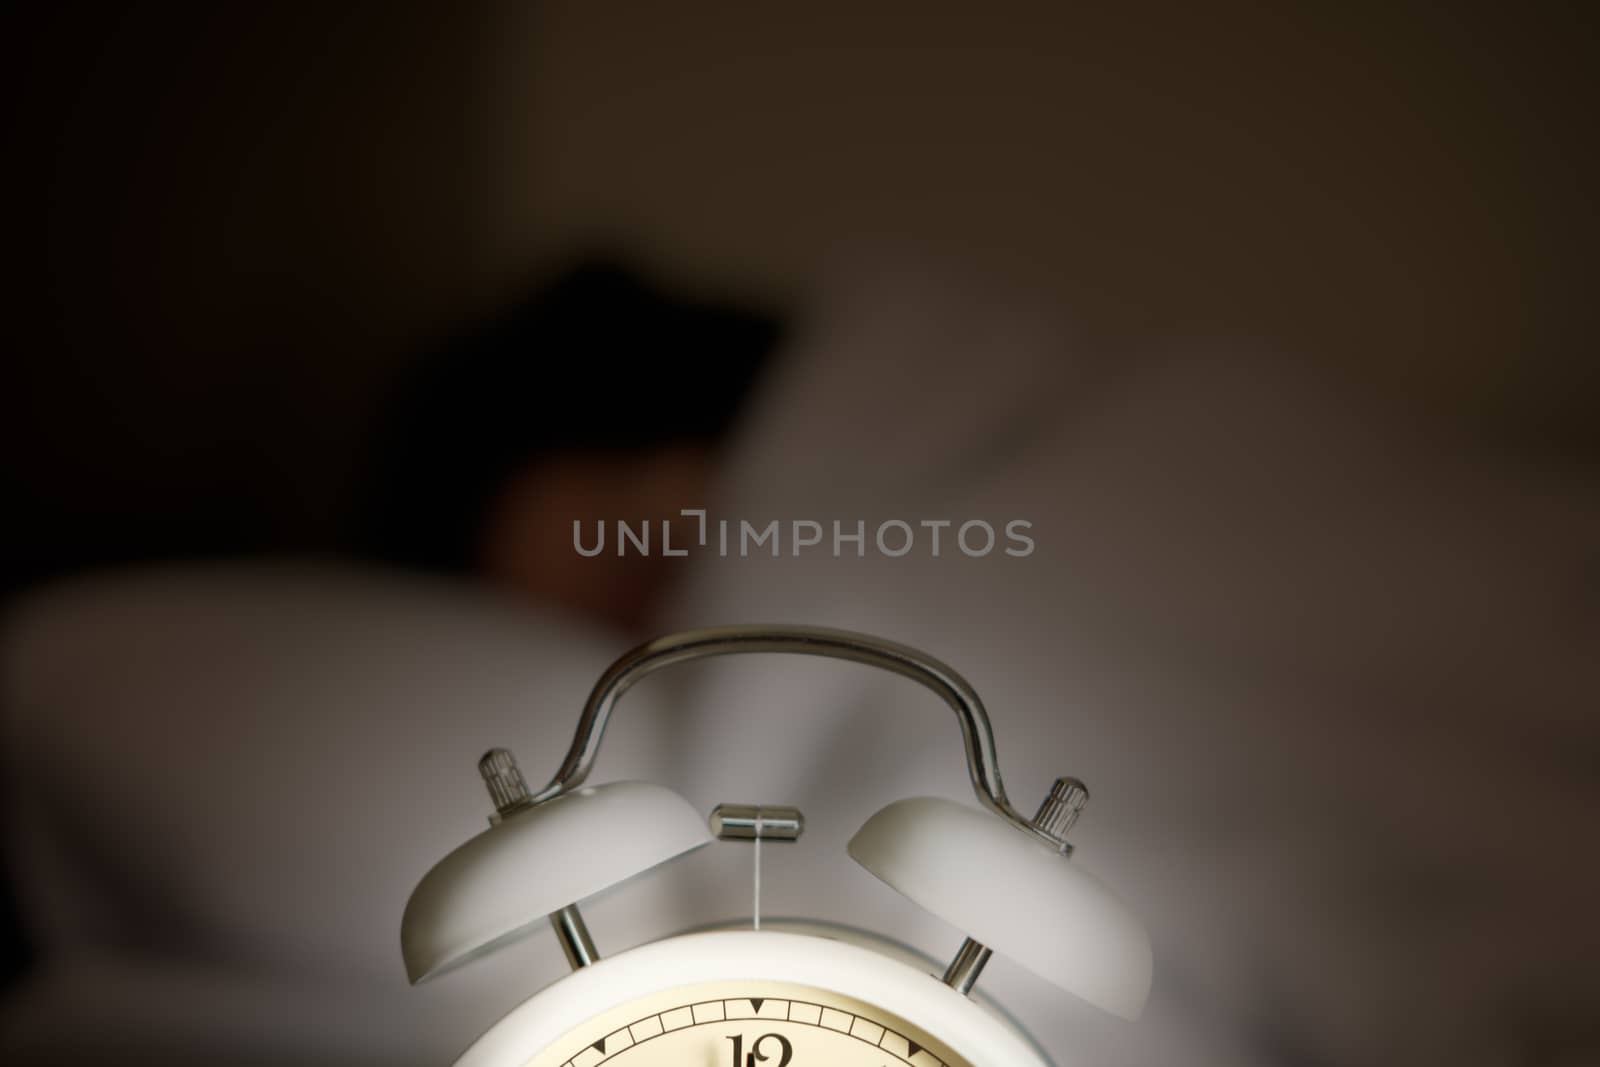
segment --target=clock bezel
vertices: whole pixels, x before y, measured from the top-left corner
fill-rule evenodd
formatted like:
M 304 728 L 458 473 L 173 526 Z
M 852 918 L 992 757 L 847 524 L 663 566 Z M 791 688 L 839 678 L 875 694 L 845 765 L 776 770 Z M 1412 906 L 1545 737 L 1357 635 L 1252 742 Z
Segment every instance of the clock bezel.
M 1052 1067 L 1039 1051 L 1010 1025 L 934 977 L 881 954 L 844 941 L 777 931 L 727 930 L 679 935 L 639 946 L 576 971 L 528 998 L 491 1027 L 456 1062 L 456 1067 L 522 1067 L 537 1054 L 587 1022 L 622 1004 L 676 987 L 727 981 L 771 981 L 818 988 L 865 1002 L 926 1031 L 957 1055 L 976 1065 L 1004 1064 L 1010 1067 Z

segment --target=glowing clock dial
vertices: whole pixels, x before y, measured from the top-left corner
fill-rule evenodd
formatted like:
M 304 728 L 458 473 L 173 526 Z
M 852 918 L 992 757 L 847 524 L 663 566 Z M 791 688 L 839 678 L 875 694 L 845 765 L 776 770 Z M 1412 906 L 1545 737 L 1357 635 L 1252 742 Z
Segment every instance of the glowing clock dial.
M 931 1035 L 908 1022 L 860 1000 L 821 989 L 775 982 L 724 982 L 671 989 L 621 1005 L 581 1025 L 528 1062 L 527 1067 L 855 1067 L 972 1067 Z

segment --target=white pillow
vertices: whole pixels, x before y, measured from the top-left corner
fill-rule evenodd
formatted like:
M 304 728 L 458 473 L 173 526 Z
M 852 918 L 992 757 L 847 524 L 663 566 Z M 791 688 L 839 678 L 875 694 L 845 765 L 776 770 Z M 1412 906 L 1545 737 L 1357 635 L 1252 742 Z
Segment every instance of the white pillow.
M 1220 345 L 1136 364 L 1109 380 L 1062 370 L 1092 365 L 1068 345 L 1069 328 L 1034 327 L 1021 343 L 986 348 L 1006 311 L 952 287 L 922 305 L 854 294 L 826 334 L 802 349 L 745 424 L 745 442 L 710 518 L 845 521 L 1030 520 L 1037 548 L 1027 559 L 925 551 L 897 559 L 826 552 L 702 559 L 669 621 L 770 618 L 879 631 L 944 657 L 988 699 L 1007 781 L 1018 807 L 1029 807 L 1058 773 L 1083 775 L 1096 797 L 1077 832 L 1077 860 L 1122 890 L 1153 927 L 1158 975 L 1151 1010 L 1134 1027 L 1081 1010 L 1000 959 L 983 979 L 1050 1047 L 1107 1063 L 1274 1063 L 1286 1060 L 1495 1063 L 1527 1035 L 1579 1035 L 1600 1000 L 1592 966 L 1600 941 L 1588 903 L 1600 897 L 1600 864 L 1582 849 L 1600 793 L 1578 754 L 1598 745 L 1593 579 L 1600 510 L 1592 487 L 1422 435 L 1294 362 Z M 693 699 L 690 781 L 734 774 L 744 789 L 808 806 L 814 852 L 776 890 L 791 907 L 826 898 L 843 916 L 940 954 L 961 937 L 884 890 L 828 891 L 854 878 L 841 843 L 878 804 L 926 791 L 970 800 L 954 723 L 930 694 L 852 666 L 774 661 L 718 667 Z M 728 759 L 733 743 L 784 754 L 764 763 Z
M 400 919 L 409 890 L 433 862 L 485 825 L 491 807 L 476 771 L 476 758 L 491 745 L 511 747 L 535 787 L 555 771 L 594 678 L 630 642 L 617 634 L 447 583 L 325 566 L 284 563 L 165 567 L 80 579 L 26 599 L 12 612 L 4 635 L 3 694 L 10 864 L 42 967 L 0 1020 L 15 1045 L 56 1054 L 86 1040 L 135 1050 L 139 1017 L 167 1020 L 155 1030 L 253 1054 L 286 1005 L 300 1003 L 308 1020 L 290 1021 L 289 1061 L 411 1050 L 419 1062 L 448 1060 L 496 1016 L 566 967 L 549 936 L 416 990 L 407 987 L 397 945 Z M 650 685 L 630 695 L 595 777 L 670 779 L 669 724 Z M 594 918 L 603 949 L 658 933 L 671 916 L 631 915 L 628 895 Z

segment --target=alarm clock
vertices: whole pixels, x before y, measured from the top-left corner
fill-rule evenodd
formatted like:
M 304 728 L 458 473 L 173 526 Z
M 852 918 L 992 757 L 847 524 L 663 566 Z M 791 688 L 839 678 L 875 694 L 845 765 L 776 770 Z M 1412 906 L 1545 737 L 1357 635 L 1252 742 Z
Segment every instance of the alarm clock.
M 400 932 L 403 961 L 412 983 L 430 980 L 548 924 L 573 971 L 527 999 L 481 1036 L 457 1061 L 458 1067 L 977 1067 L 1046 1067 L 1048 1059 L 1020 1029 L 972 996 L 984 965 L 997 950 L 1057 987 L 1124 1018 L 1137 1018 L 1148 995 L 1152 972 L 1151 944 L 1142 925 L 1104 885 L 1072 862 L 1068 833 L 1089 797 L 1082 781 L 1058 778 L 1032 819 L 1013 809 L 1002 784 L 990 720 L 975 690 L 950 667 L 916 649 L 864 634 L 810 627 L 744 625 L 695 630 L 658 638 L 623 655 L 602 674 L 583 708 L 572 745 L 550 784 L 533 793 L 509 751 L 493 749 L 478 764 L 494 807 L 489 828 L 448 854 L 423 876 L 407 903 Z M 607 725 L 621 696 L 649 672 L 684 661 L 738 653 L 786 653 L 837 658 L 882 668 L 918 682 L 941 697 L 958 718 L 977 808 L 940 797 L 902 798 L 870 817 L 848 844 L 849 854 L 871 874 L 969 935 L 940 974 L 856 939 L 760 927 L 760 849 L 801 836 L 805 819 L 798 809 L 762 804 L 723 804 L 704 817 L 675 791 L 639 780 L 587 785 Z M 746 843 L 755 850 L 751 927 L 680 933 L 601 959 L 579 909 L 583 900 L 719 840 Z

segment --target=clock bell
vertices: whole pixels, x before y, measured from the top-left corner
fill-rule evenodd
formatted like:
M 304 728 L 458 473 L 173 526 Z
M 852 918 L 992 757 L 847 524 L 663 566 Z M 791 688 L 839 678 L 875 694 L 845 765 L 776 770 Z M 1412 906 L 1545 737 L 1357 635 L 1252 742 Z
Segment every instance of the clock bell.
M 550 924 L 574 971 L 586 969 L 600 958 L 579 909 L 585 899 L 722 837 L 754 842 L 794 839 L 804 826 L 799 810 L 723 804 L 712 814 L 711 826 L 681 795 L 660 785 L 632 780 L 586 786 L 615 705 L 633 684 L 658 669 L 692 660 L 739 653 L 783 653 L 837 658 L 889 670 L 931 689 L 955 714 L 963 737 L 970 780 L 979 808 L 933 796 L 897 800 L 869 818 L 847 846 L 850 856 L 889 886 L 968 935 L 941 978 L 954 991 L 969 994 L 992 953 L 999 951 L 1046 981 L 1120 1017 L 1137 1018 L 1148 996 L 1152 972 L 1151 944 L 1142 923 L 1101 882 L 1072 862 L 1068 834 L 1089 796 L 1077 778 L 1059 778 L 1031 819 L 1013 808 L 1002 784 L 990 720 L 975 690 L 950 667 L 918 650 L 867 635 L 814 627 L 746 625 L 688 631 L 654 640 L 623 655 L 602 674 L 583 708 L 572 744 L 554 778 L 538 792 L 530 790 L 510 753 L 496 748 L 478 766 L 494 805 L 489 827 L 444 857 L 421 879 L 406 907 L 400 936 L 409 980 L 420 983 Z

